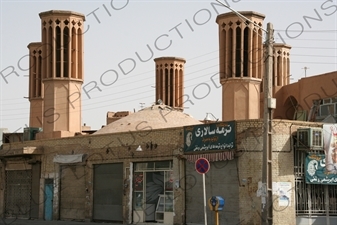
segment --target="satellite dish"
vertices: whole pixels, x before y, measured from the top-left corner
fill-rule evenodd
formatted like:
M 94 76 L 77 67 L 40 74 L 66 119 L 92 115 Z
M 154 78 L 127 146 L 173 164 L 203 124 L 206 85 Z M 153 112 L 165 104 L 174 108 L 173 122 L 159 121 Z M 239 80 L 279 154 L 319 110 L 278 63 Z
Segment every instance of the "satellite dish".
M 206 113 L 206 116 L 204 120 L 207 121 L 218 121 L 219 119 L 215 117 L 212 113 Z

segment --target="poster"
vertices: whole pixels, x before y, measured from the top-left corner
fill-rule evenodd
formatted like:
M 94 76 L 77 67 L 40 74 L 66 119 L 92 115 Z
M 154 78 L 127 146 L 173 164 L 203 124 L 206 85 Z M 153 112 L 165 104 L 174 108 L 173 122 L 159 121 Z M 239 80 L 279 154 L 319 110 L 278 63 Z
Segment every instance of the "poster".
M 326 172 L 330 174 L 337 174 L 337 124 L 324 124 L 323 127 L 324 144 Z
M 306 183 L 316 184 L 320 184 L 337 185 L 337 175 L 335 170 L 332 170 L 331 164 L 327 164 L 326 156 L 323 154 L 308 154 L 305 161 L 305 177 Z M 330 165 L 330 169 L 328 171 L 325 167 L 329 165 Z
M 272 182 L 272 194 L 277 196 L 279 206 L 286 206 L 286 207 L 291 205 L 291 201 L 292 187 L 291 182 Z M 267 196 L 267 194 L 266 187 L 263 187 L 262 183 L 260 182 L 259 181 L 258 186 L 257 197 L 262 197 Z M 273 203 L 275 199 L 275 198 L 274 196 L 273 199 Z
M 291 202 L 290 200 L 291 190 L 291 182 L 277 182 L 277 193 L 279 200 L 279 206 L 290 206 Z

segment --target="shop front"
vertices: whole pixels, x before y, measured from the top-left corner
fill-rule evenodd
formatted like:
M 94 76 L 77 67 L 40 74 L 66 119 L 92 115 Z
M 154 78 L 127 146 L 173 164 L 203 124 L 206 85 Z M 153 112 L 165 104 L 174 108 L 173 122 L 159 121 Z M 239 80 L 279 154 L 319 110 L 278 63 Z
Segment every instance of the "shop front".
M 173 214 L 174 210 L 173 203 L 174 196 L 173 191 L 173 161 L 157 161 L 153 162 L 135 163 L 133 175 L 133 223 L 152 222 L 156 223 L 173 224 Z

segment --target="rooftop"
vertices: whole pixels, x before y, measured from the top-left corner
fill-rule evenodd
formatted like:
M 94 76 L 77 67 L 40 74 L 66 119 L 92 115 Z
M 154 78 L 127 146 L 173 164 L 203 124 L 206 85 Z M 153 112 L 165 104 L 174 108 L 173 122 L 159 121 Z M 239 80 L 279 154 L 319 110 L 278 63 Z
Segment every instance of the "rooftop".
M 166 105 L 161 104 L 157 104 L 143 109 L 135 113 L 129 115 L 111 123 L 94 133 L 95 134 L 101 134 L 134 131 L 149 130 L 158 129 L 178 127 L 201 124 L 203 123 L 195 119 L 189 115 L 179 110 Z

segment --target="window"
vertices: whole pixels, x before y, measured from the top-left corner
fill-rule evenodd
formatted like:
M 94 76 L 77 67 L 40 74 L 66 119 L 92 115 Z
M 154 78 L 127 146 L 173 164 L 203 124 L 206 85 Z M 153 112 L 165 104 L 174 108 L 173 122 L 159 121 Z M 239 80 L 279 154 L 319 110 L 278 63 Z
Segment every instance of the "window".
M 137 162 L 135 170 L 138 171 L 154 171 L 154 170 L 158 171 L 163 170 L 161 171 L 168 170 L 172 170 L 173 165 L 172 161 L 158 161 L 154 162 L 138 163 Z
M 327 116 L 333 114 L 334 116 L 335 112 L 335 104 L 324 104 L 326 105 L 321 105 L 320 108 L 320 116 Z
M 336 118 L 337 116 L 337 97 L 331 97 L 333 98 L 329 98 L 318 100 L 319 104 L 317 117 L 318 121 L 322 120 L 329 116 L 330 115 Z

